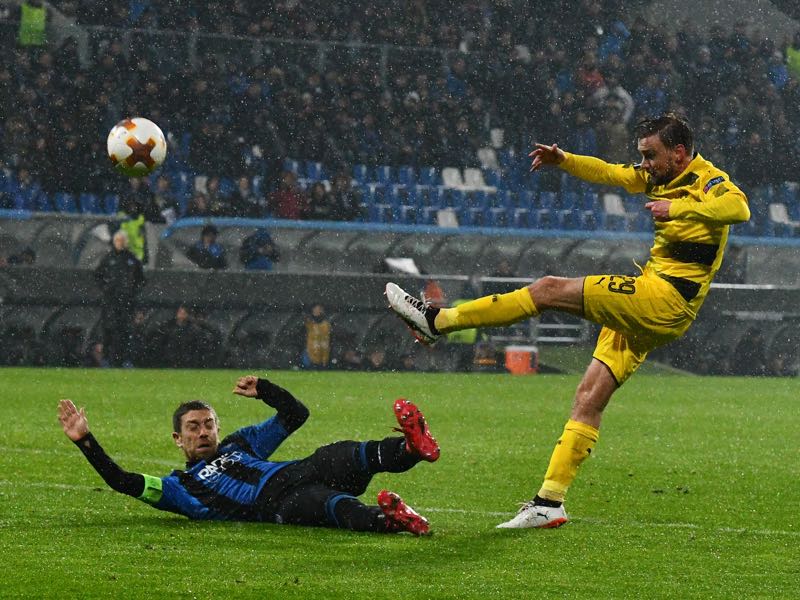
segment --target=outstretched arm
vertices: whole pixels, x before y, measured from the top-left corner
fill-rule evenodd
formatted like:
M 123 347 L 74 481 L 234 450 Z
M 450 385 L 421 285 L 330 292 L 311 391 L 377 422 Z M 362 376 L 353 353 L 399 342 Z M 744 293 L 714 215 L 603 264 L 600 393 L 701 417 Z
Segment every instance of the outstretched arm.
M 141 497 L 145 489 L 145 477 L 141 474 L 124 471 L 107 455 L 90 431 L 84 408 L 78 409 L 70 399 L 61 399 L 58 406 L 58 418 L 67 437 L 75 443 L 90 463 L 110 487 L 118 492 L 137 497 Z
M 252 398 L 259 398 L 268 405 L 276 409 L 278 413 L 276 417 L 285 428 L 287 433 L 291 433 L 303 425 L 309 415 L 308 409 L 288 391 L 272 383 L 269 380 L 250 375 L 239 378 L 233 392 L 239 395 Z
M 242 428 L 227 437 L 222 441 L 221 445 L 228 443 L 237 443 L 248 449 L 260 458 L 265 459 L 272 455 L 284 440 L 305 422 L 309 413 L 306 407 L 287 391 L 265 379 L 260 379 L 251 375 L 240 378 L 237 382 L 233 392 L 239 395 L 251 398 L 258 398 L 278 411 L 276 415 L 261 423 Z
M 535 149 L 528 154 L 532 160 L 531 171 L 535 171 L 546 165 L 557 166 L 568 173 L 581 179 L 594 183 L 624 187 L 629 193 L 639 193 L 644 191 L 646 186 L 646 180 L 643 172 L 632 165 L 611 164 L 595 157 L 585 156 L 565 152 L 559 148 L 557 144 L 547 145 L 537 143 Z

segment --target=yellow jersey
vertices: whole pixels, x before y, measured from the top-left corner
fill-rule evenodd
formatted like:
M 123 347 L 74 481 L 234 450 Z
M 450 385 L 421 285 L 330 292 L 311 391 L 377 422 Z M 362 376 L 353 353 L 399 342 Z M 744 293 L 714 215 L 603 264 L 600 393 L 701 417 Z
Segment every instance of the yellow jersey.
M 644 193 L 650 201 L 667 200 L 671 202 L 668 221 L 654 221 L 654 241 L 646 267 L 675 285 L 688 301 L 689 308 L 694 316 L 708 293 L 711 281 L 721 264 L 731 224 L 745 222 L 751 218 L 747 197 L 730 179 L 728 175 L 697 153 L 683 172 L 665 185 L 655 185 L 647 172 L 633 165 L 611 164 L 597 158 L 566 153 L 566 158 L 559 166 L 570 174 L 590 182 L 622 187 L 630 193 Z

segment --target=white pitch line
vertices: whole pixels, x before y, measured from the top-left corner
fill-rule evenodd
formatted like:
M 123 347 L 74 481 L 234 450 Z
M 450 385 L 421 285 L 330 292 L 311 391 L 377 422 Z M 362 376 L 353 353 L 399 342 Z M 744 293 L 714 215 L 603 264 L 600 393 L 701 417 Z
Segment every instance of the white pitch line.
M 737 528 L 727 527 L 705 528 L 693 523 L 665 522 L 643 522 L 633 521 L 615 522 L 592 518 L 579 518 L 571 519 L 575 522 L 587 523 L 595 526 L 621 528 L 629 527 L 642 528 L 655 528 L 684 529 L 702 531 L 706 530 L 715 532 L 741 535 L 746 534 L 765 536 L 781 536 L 800 537 L 800 531 Z M 454 508 L 417 507 L 422 513 L 442 513 L 472 515 L 496 518 L 506 518 L 514 514 L 513 512 L 486 511 Z M 98 486 L 26 481 L 21 483 L 27 488 L 31 487 L 49 489 L 95 491 Z M 16 485 L 14 481 L 0 479 L 0 486 L 11 486 Z

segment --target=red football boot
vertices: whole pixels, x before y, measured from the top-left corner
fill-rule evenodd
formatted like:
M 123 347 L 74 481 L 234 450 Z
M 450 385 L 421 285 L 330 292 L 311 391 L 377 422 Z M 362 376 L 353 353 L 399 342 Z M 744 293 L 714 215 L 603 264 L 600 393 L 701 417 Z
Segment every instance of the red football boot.
M 411 401 L 401 398 L 395 401 L 393 409 L 400 427 L 394 429 L 403 433 L 406 441 L 406 448 L 411 454 L 416 454 L 426 461 L 434 462 L 440 457 L 440 449 L 435 439 L 431 434 L 424 417 L 420 410 Z
M 429 524 L 427 520 L 407 505 L 400 496 L 393 492 L 387 490 L 383 490 L 379 492 L 377 499 L 378 504 L 386 518 L 387 530 L 391 532 L 397 532 L 406 531 L 411 533 L 416 536 L 428 535 L 429 531 Z

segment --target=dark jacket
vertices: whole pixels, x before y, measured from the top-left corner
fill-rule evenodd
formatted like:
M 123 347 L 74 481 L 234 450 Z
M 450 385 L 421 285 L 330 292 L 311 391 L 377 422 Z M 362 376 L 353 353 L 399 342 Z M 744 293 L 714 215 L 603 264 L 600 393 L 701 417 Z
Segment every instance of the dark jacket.
M 145 282 L 143 272 L 142 263 L 127 249 L 119 251 L 112 249 L 102 260 L 94 272 L 94 277 L 104 296 L 107 301 L 131 303 Z

